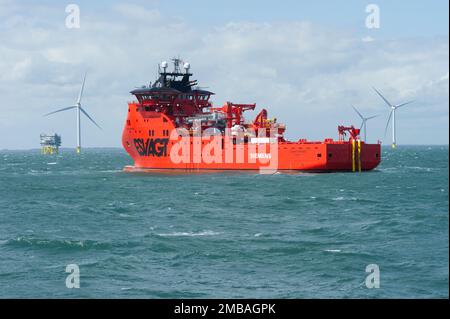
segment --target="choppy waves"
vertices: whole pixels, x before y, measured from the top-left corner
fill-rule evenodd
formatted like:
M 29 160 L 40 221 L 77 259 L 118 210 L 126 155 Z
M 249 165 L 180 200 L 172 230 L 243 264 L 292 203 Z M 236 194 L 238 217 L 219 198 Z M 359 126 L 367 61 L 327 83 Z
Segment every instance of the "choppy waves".
M 131 162 L 122 150 L 86 150 L 80 157 L 64 151 L 59 157 L 43 156 L 37 151 L 0 153 L 0 275 L 2 286 L 0 297 L 72 297 L 105 298 L 126 297 L 151 298 L 241 297 L 254 298 L 319 298 L 448 297 L 448 148 L 399 148 L 395 151 L 384 149 L 382 163 L 375 173 L 300 174 L 291 172 L 271 175 L 229 173 L 199 174 L 128 174 L 120 170 Z M 65 267 L 69 262 L 79 264 L 82 277 L 82 289 L 74 291 L 64 287 Z M 379 264 L 383 289 L 365 289 L 366 264 Z

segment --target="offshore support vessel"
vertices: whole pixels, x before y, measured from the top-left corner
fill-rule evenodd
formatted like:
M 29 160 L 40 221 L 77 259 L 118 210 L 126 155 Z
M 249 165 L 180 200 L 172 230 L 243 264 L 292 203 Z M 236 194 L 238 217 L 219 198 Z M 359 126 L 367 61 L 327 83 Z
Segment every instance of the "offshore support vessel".
M 174 67 L 172 71 L 168 71 L 168 62 L 162 62 L 159 66 L 159 78 L 153 83 L 131 91 L 137 100 L 128 103 L 128 113 L 122 137 L 123 146 L 134 161 L 134 166 L 125 166 L 124 171 L 135 171 L 177 169 L 192 171 L 197 170 L 240 170 L 281 171 L 286 170 L 324 172 L 337 171 L 360 171 L 371 170 L 379 165 L 381 158 L 381 144 L 368 144 L 360 139 L 360 130 L 352 126 L 338 126 L 338 140 L 327 138 L 322 141 L 309 141 L 305 139 L 291 141 L 284 139 L 285 125 L 269 118 L 266 110 L 262 109 L 251 123 L 243 118 L 243 112 L 256 109 L 256 104 L 239 104 L 227 102 L 221 107 L 214 107 L 210 100 L 214 93 L 198 87 L 196 80 L 191 80 L 190 63 L 184 63 L 179 59 L 173 59 Z

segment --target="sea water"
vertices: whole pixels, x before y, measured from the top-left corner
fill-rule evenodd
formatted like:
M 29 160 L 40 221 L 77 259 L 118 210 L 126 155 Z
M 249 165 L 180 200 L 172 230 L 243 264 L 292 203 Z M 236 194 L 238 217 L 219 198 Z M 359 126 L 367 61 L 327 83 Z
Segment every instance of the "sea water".
M 0 298 L 15 298 L 223 298 L 431 298 L 449 296 L 449 204 L 448 200 L 449 146 L 399 146 L 397 150 L 383 148 L 381 165 L 375 171 L 360 173 L 279 173 L 271 175 L 225 172 L 194 174 L 167 172 L 136 174 L 123 172 L 122 168 L 133 163 L 122 149 L 83 149 L 81 156 L 69 149 L 63 149 L 60 155 L 41 155 L 39 150 L 21 151 L 0 151 Z M 67 278 L 74 275 L 66 266 L 74 264 L 79 269 L 79 288 L 68 288 Z M 378 270 L 379 288 L 373 288 L 367 276 L 373 276 L 373 264 Z

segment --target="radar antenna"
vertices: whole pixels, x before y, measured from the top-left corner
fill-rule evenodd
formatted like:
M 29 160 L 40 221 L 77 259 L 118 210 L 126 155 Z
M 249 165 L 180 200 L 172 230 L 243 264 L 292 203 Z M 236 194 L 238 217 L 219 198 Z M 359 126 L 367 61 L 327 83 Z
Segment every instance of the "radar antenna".
M 172 72 L 177 73 L 181 73 L 180 66 L 183 62 L 180 58 L 173 58 L 172 60 L 174 64 L 174 71 Z

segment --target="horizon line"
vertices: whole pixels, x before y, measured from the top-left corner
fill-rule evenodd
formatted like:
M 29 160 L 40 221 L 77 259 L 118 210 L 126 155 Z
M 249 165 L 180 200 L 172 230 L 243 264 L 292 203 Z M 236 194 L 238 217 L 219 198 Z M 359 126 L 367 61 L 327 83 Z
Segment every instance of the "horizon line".
M 28 151 L 41 150 L 41 148 L 37 147 L 33 148 L 0 148 L 0 152 L 3 151 Z M 436 147 L 443 146 L 447 146 L 447 148 L 450 144 L 448 143 L 446 144 L 403 144 L 397 145 L 397 147 L 408 146 L 438 146 Z M 123 150 L 123 147 L 115 146 L 93 146 L 91 147 L 83 147 L 83 149 L 119 149 Z M 61 147 L 58 149 L 62 150 L 66 149 L 67 150 L 76 150 L 76 149 L 75 145 L 74 147 Z M 381 144 L 381 147 L 391 147 L 391 144 Z

